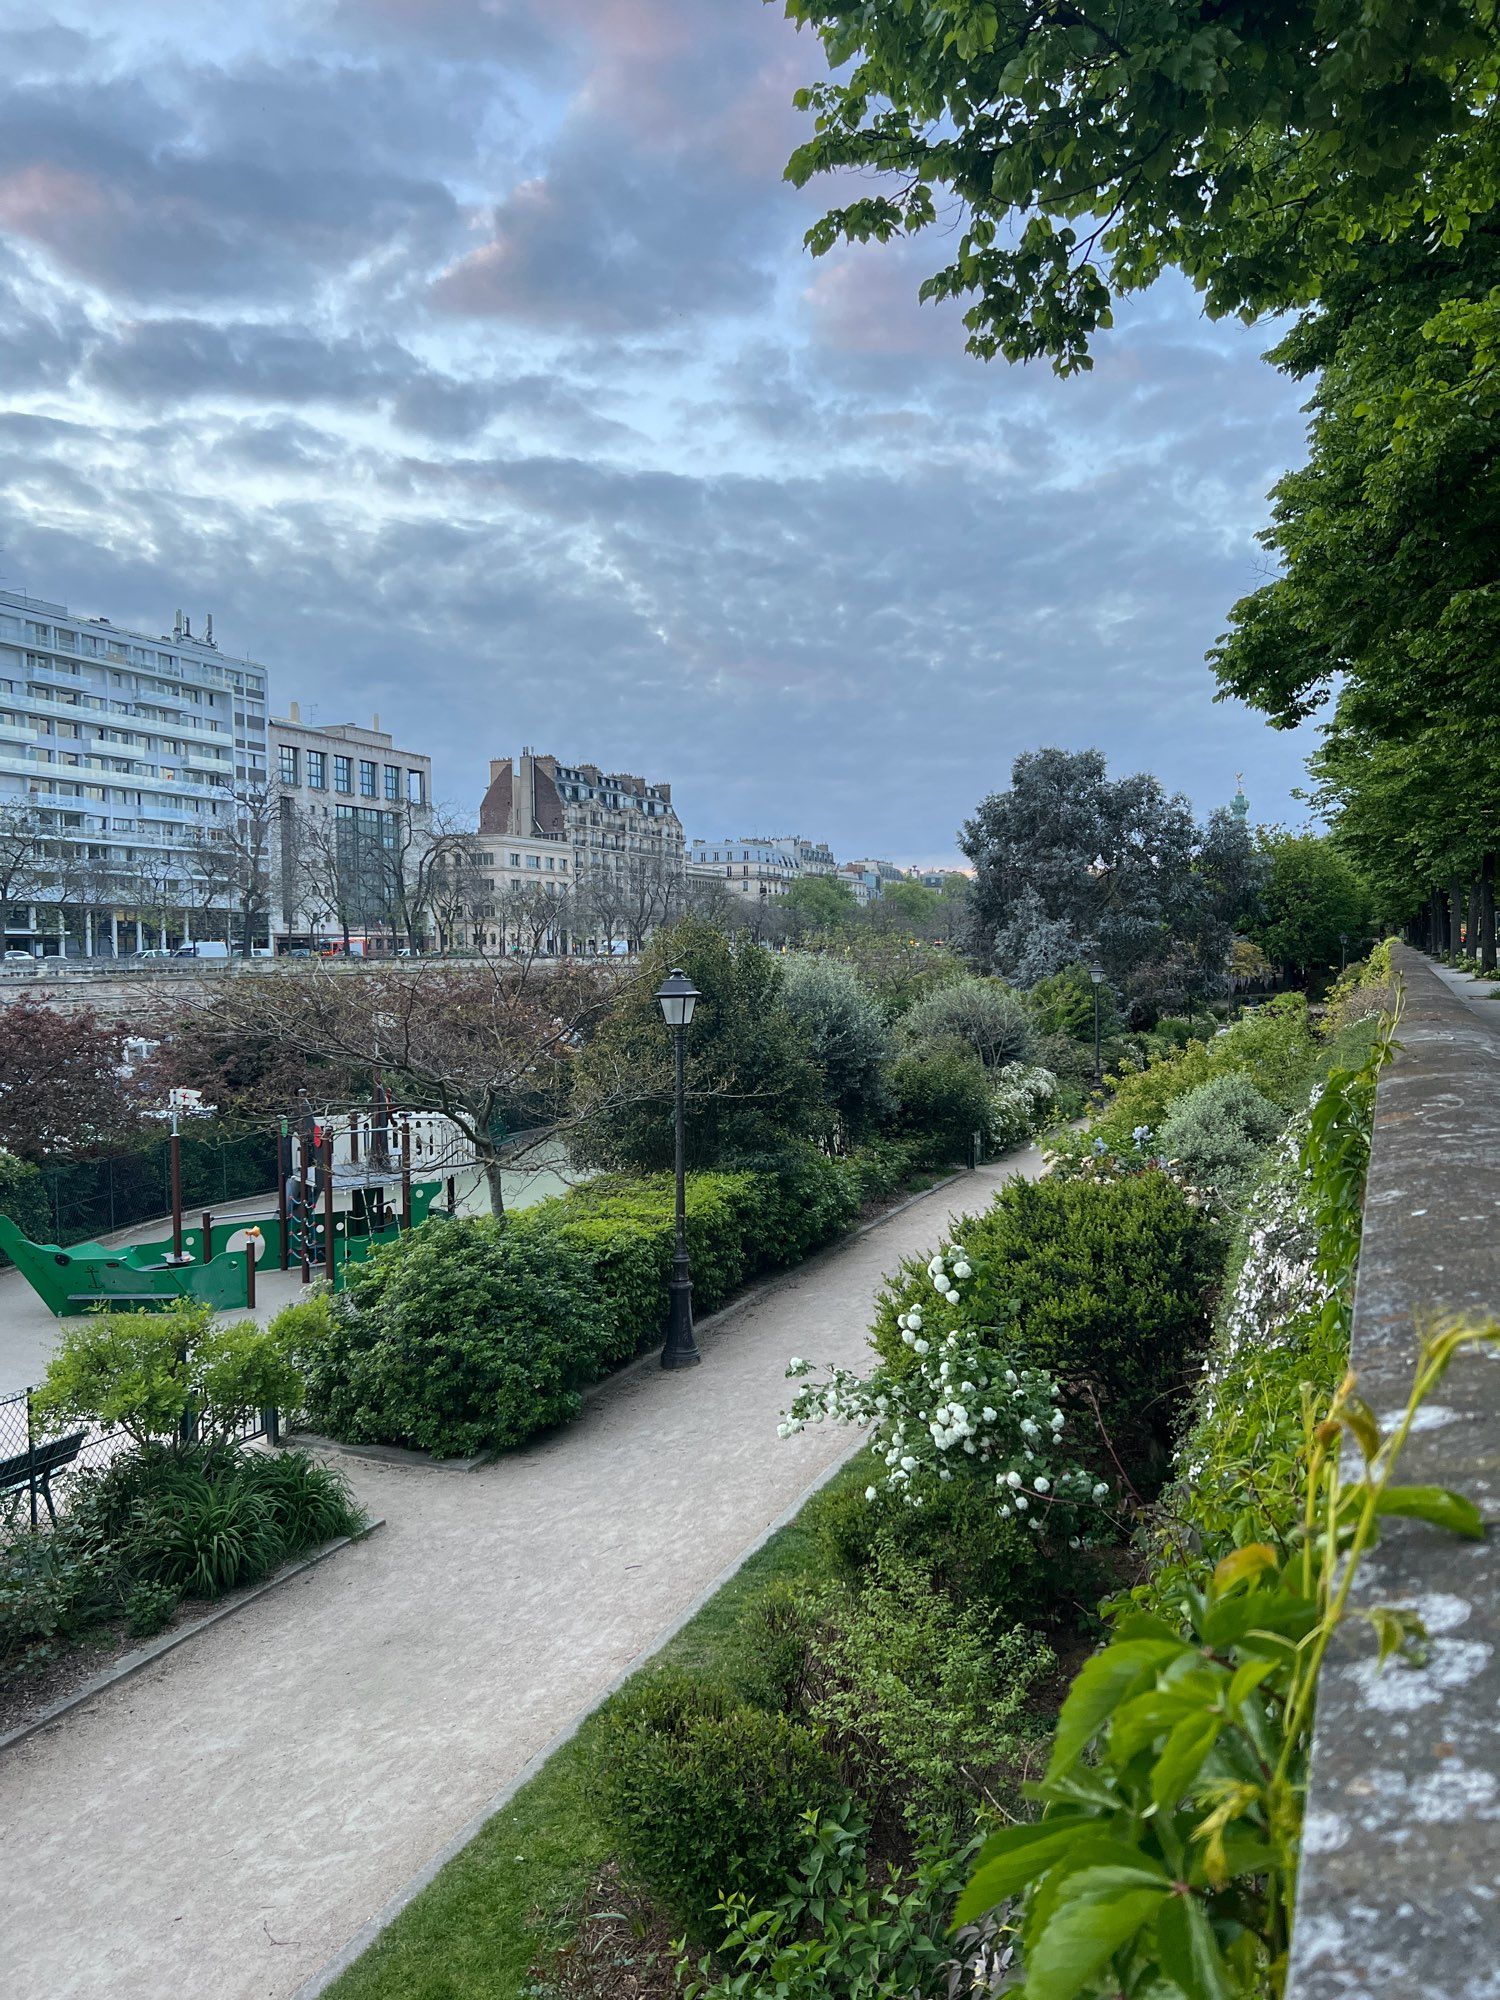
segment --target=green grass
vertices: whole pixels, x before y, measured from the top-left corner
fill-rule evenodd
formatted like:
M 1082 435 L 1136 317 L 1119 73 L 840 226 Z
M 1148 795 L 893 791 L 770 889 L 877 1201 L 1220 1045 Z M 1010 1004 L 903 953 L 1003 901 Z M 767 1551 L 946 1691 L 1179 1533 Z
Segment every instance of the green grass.
M 588 1770 L 598 1722 L 591 1717 L 330 1990 L 334 2000 L 522 2000 L 542 1927 L 581 1896 L 610 1851 L 590 1808 Z M 832 1572 L 816 1530 L 821 1511 L 837 1491 L 869 1480 L 864 1452 L 859 1454 L 728 1581 L 653 1661 L 733 1678 L 740 1663 L 742 1614 L 751 1601 L 776 1580 L 825 1581 Z

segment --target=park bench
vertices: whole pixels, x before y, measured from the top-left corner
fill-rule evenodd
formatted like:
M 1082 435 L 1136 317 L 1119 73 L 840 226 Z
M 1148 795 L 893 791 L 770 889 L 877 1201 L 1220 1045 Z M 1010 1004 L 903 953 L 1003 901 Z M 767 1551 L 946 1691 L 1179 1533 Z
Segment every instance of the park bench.
M 49 1516 L 55 1524 L 56 1515 L 51 1489 L 51 1477 L 74 1463 L 88 1435 L 85 1430 L 39 1443 L 26 1451 L 0 1460 L 0 1495 L 27 1489 L 34 1495 L 39 1492 L 45 1502 Z

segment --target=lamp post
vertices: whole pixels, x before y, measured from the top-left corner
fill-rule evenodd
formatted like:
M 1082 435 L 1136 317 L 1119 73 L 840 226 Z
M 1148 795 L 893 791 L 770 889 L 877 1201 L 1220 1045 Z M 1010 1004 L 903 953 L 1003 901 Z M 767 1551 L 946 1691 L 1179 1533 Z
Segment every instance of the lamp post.
M 1342 931 L 1339 935 L 1340 949 L 1340 974 L 1346 970 L 1349 939 L 1349 934 Z M 1455 941 L 1454 950 L 1457 951 L 1457 945 Z
M 669 1324 L 661 1359 L 662 1368 L 675 1369 L 697 1365 L 701 1358 L 694 1339 L 692 1312 L 692 1288 L 685 1232 L 685 1036 L 700 994 L 680 968 L 674 968 L 655 993 L 665 1022 L 674 1035 L 675 1073 L 675 1246 L 669 1290 Z
M 1094 1038 L 1094 1086 L 1096 1090 L 1102 1087 L 1101 1041 L 1100 1028 L 1100 991 L 1105 975 L 1101 965 L 1095 961 L 1090 968 L 1090 978 L 1093 986 Z

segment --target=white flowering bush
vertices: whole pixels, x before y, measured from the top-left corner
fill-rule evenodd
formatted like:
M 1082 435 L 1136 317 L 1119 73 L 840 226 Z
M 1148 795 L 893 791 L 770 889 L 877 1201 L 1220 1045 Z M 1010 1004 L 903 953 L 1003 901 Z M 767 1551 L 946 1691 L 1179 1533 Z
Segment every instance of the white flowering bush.
M 993 1152 L 1002 1153 L 1027 1142 L 1052 1114 L 1058 1091 L 1057 1079 L 1051 1071 L 1035 1065 L 1011 1063 L 998 1070 L 991 1092 L 988 1143 Z
M 865 1495 L 872 1504 L 884 1498 L 921 1508 L 937 1486 L 957 1478 L 981 1478 L 993 1491 L 998 1515 L 1079 1545 L 1111 1490 L 1068 1455 L 1065 1440 L 1067 1426 L 1056 1381 L 1043 1370 L 1008 1366 L 994 1327 L 968 1326 L 953 1316 L 974 1269 L 959 1247 L 935 1254 L 927 1268 L 933 1298 L 932 1319 L 921 1304 L 910 1306 L 896 1322 L 916 1365 L 898 1370 L 881 1361 L 866 1378 L 837 1367 L 815 1381 L 812 1362 L 795 1357 L 787 1368 L 788 1379 L 803 1383 L 779 1429 L 783 1437 L 822 1421 L 853 1422 L 868 1431 L 885 1469 Z

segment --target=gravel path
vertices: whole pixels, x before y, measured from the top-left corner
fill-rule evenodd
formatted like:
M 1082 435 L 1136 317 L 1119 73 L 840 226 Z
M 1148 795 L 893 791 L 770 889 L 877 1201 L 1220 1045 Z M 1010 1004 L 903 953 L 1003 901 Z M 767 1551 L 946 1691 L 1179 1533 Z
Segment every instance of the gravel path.
M 1031 1149 L 960 1178 L 755 1294 L 707 1333 L 703 1367 L 674 1375 L 640 1365 L 604 1384 L 571 1429 L 470 1474 L 344 1459 L 363 1504 L 388 1526 L 0 1758 L 0 1988 L 12 2000 L 285 2000 L 719 1576 L 856 1441 L 847 1431 L 818 1428 L 783 1442 L 775 1436 L 789 1355 L 857 1364 L 878 1282 L 906 1253 L 933 1248 L 952 1214 L 980 1209 L 1008 1174 L 1041 1170 Z

